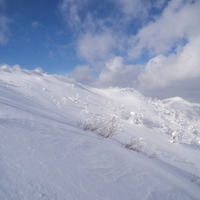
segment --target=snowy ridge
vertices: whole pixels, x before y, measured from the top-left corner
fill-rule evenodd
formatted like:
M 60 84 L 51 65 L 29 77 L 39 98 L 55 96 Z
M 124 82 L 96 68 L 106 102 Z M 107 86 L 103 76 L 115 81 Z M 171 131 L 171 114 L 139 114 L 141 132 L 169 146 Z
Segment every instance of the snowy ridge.
M 79 84 L 63 76 L 51 75 L 46 74 L 40 70 L 31 71 L 21 69 L 17 67 L 11 68 L 3 65 L 0 69 L 0 172 L 1 176 L 0 185 L 0 199 L 6 200 L 15 199 L 46 199 L 50 200 L 81 199 L 128 199 L 198 199 L 200 195 L 200 156 L 200 105 L 187 102 L 183 99 L 177 98 L 162 100 L 155 100 L 145 97 L 132 88 L 120 88 L 98 89 Z

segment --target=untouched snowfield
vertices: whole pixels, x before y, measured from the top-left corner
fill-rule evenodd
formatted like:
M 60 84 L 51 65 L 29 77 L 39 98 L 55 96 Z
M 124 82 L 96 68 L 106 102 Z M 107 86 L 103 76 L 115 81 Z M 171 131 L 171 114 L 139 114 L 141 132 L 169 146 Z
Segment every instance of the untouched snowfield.
M 74 82 L 62 76 L 44 74 L 38 70 L 34 71 L 23 70 L 17 67 L 12 68 L 4 66 L 0 68 L 0 200 L 162 200 L 200 200 L 200 105 L 190 103 L 178 97 L 164 100 L 154 100 L 145 97 L 133 89 L 125 88 L 94 89 Z

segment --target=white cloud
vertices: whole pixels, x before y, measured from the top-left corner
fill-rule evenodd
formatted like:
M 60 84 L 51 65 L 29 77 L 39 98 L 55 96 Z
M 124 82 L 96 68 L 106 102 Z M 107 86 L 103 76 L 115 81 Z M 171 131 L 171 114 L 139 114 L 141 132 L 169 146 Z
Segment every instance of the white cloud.
M 96 80 L 96 79 L 93 74 L 94 70 L 88 66 L 87 65 L 83 65 L 81 66 L 76 66 L 76 67 L 70 75 L 70 79 L 71 78 L 79 82 L 84 84 L 93 85 Z
M 127 20 L 130 21 L 134 19 L 140 20 L 140 23 L 146 20 L 148 20 L 149 16 L 149 12 L 150 12 L 152 8 L 162 10 L 165 4 L 167 4 L 167 1 L 169 0 L 155 0 L 151 1 L 141 0 L 114 0 L 112 1 L 120 5 L 122 13 L 124 14 L 123 16 L 123 20 Z
M 126 17 L 132 17 L 130 18 L 136 17 L 139 13 L 142 14 L 140 13 L 146 14 L 146 8 L 142 1 L 140 0 L 132 0 L 134 1 L 126 0 L 117 0 L 120 5 L 122 6 L 122 10 L 126 15 Z M 141 17 L 143 17 L 142 15 Z
M 99 78 L 96 85 L 102 87 L 111 87 L 109 86 L 116 87 L 132 87 L 136 84 L 135 83 L 136 78 L 142 69 L 142 66 L 138 65 L 128 65 L 124 64 L 124 61 L 122 57 L 116 56 L 118 57 L 114 57 L 107 62 L 106 63 L 104 68 L 101 72 L 99 76 Z
M 149 61 L 147 65 L 146 69 L 140 78 L 144 80 L 149 80 L 149 83 L 147 83 L 148 87 L 154 88 L 159 87 L 164 87 L 170 84 L 174 81 L 180 80 L 188 78 L 193 78 L 200 77 L 200 61 L 199 57 L 200 47 L 200 37 L 194 39 L 190 42 L 184 47 L 183 47 L 182 51 L 177 54 L 173 54 L 167 57 L 162 56 L 158 56 Z M 140 81 L 143 82 L 144 84 L 144 81 Z
M 199 98 L 200 96 L 200 61 L 199 57 L 200 47 L 200 24 L 198 19 L 200 18 L 200 1 L 185 4 L 181 1 L 172 1 L 164 11 L 161 18 L 142 29 L 137 35 L 138 43 L 131 51 L 133 57 L 141 54 L 145 47 L 154 57 L 147 64 L 144 71 L 139 75 L 137 82 L 137 88 L 144 93 L 148 95 L 153 95 L 157 97 L 163 97 L 181 96 L 193 101 L 200 102 Z M 179 43 L 184 36 L 187 40 L 186 44 L 179 44 Z M 171 48 L 176 46 L 172 52 L 171 53 Z
M 151 3 L 151 1 L 131 0 L 109 0 L 98 5 L 103 7 L 112 5 L 112 9 L 108 14 L 102 15 L 102 10 L 98 7 L 94 7 L 95 3 L 91 0 L 63 0 L 59 5 L 59 10 L 62 15 L 64 20 L 73 33 L 74 39 L 77 44 L 77 55 L 89 62 L 89 63 L 95 59 L 107 59 L 117 52 L 119 52 L 119 55 L 124 54 L 124 55 L 128 54 L 131 59 L 140 56 L 144 47 L 148 48 L 152 51 L 156 39 L 152 40 L 153 35 L 156 33 L 159 35 L 158 30 L 160 30 L 159 21 L 152 26 L 147 27 L 141 30 L 138 35 L 132 37 L 126 32 L 132 29 L 131 25 L 135 20 L 143 24 L 143 20 L 149 21 L 149 13 L 152 8 L 162 9 L 168 0 L 156 0 Z M 168 49 L 167 44 L 169 47 L 169 40 L 162 42 L 159 46 L 159 48 Z M 157 40 L 163 40 L 162 33 L 161 33 Z M 151 42 L 147 39 L 150 38 Z M 127 47 L 129 48 L 127 53 Z M 138 44 L 134 41 L 139 42 Z
M 183 47 L 181 51 L 176 54 L 173 54 L 167 57 L 160 55 L 155 57 L 149 61 L 143 73 L 139 76 L 138 81 L 138 89 L 143 92 L 147 94 L 155 94 L 158 96 L 166 96 L 170 95 L 168 91 L 173 91 L 173 95 L 177 95 L 182 96 L 184 93 L 184 97 L 191 98 L 189 94 L 194 90 L 194 83 L 200 83 L 200 61 L 199 57 L 200 47 L 200 35 L 199 37 L 193 38 L 187 45 Z M 199 91 L 200 95 L 200 84 L 195 85 L 195 91 Z M 193 98 L 196 100 L 200 100 Z
M 96 17 L 98 10 L 88 9 L 93 3 L 91 0 L 63 0 L 59 7 L 59 9 L 68 27 L 73 33 L 75 46 L 77 55 L 82 59 L 86 60 L 90 64 L 94 64 L 94 61 L 106 60 L 110 56 L 113 54 L 113 49 L 116 45 L 116 38 L 114 38 L 112 32 L 112 28 L 107 26 L 106 23 L 113 21 L 109 18 L 103 17 Z
M 116 51 L 123 54 L 127 54 L 127 45 L 130 42 L 129 37 L 126 33 L 128 29 L 131 29 L 131 23 L 137 18 L 141 23 L 145 19 L 147 19 L 149 10 L 153 7 L 160 8 L 162 7 L 166 0 L 162 0 L 160 1 L 156 0 L 154 4 L 151 4 L 149 0 L 149 2 L 138 0 L 130 1 L 132 0 L 109 0 L 100 4 L 91 0 L 62 0 L 59 6 L 59 10 L 67 26 L 73 33 L 74 39 L 77 44 L 77 55 L 89 62 L 91 64 L 94 60 L 105 59 L 111 58 Z M 100 5 L 106 11 L 106 6 L 112 6 L 111 10 L 107 13 L 102 15 L 102 11 Z
M 150 1 L 145 5 L 146 1 L 115 0 L 117 1 L 110 0 L 113 4 L 113 9 L 118 5 L 117 10 L 123 17 L 115 19 L 115 15 L 111 15 L 104 18 L 95 18 L 94 13 L 90 11 L 86 11 L 82 19 L 80 12 L 90 0 L 81 2 L 78 0 L 74 1 L 70 0 L 63 0 L 63 10 L 68 11 L 65 16 L 68 23 L 72 23 L 70 27 L 81 26 L 81 32 L 76 32 L 76 48 L 78 56 L 87 61 L 93 68 L 78 66 L 73 73 L 73 77 L 81 81 L 93 84 L 99 86 L 104 86 L 135 87 L 146 94 L 153 95 L 160 97 L 168 97 L 174 95 L 178 95 L 186 97 L 193 95 L 194 99 L 195 94 L 200 93 L 200 61 L 199 57 L 200 47 L 200 25 L 199 21 L 200 17 L 200 1 L 186 0 L 169 1 L 165 0 Z M 153 58 L 141 66 L 132 64 L 126 65 L 127 60 L 130 62 L 142 57 L 145 53 L 148 58 Z M 140 17 L 139 21 L 144 21 L 143 27 L 139 30 L 131 34 L 131 23 L 138 19 Z M 95 66 L 100 60 L 106 64 L 101 64 L 99 77 L 92 77 Z M 151 15 L 152 9 L 157 9 L 159 14 Z M 149 24 L 145 24 L 149 19 Z
M 89 85 L 97 87 L 134 87 L 136 78 L 143 68 L 143 66 L 139 65 L 128 65 L 124 64 L 124 61 L 122 57 L 118 56 L 108 60 L 104 66 L 105 67 L 101 67 L 101 71 L 99 75 L 97 74 L 95 69 L 88 66 L 83 65 L 81 66 L 77 66 L 74 70 L 70 75 L 70 79 L 71 78 L 79 82 Z
M 167 2 L 167 0 L 154 0 L 153 2 L 152 0 L 152 5 L 151 6 L 158 9 L 162 9 L 163 7 Z
M 154 22 L 149 24 L 140 30 L 138 34 L 133 36 L 130 41 L 130 48 L 128 52 L 130 58 L 133 59 L 138 57 L 142 55 L 146 51 L 152 56 L 170 51 L 173 46 L 177 43 L 179 43 L 180 39 L 186 38 L 188 39 L 194 35 L 199 34 L 200 28 L 199 24 L 200 14 L 199 9 L 200 11 L 200 0 L 193 4 L 189 3 L 185 4 L 184 5 L 183 0 L 177 1 L 170 1 L 168 6 L 163 12 L 162 16 Z
M 93 34 L 89 32 L 81 36 L 78 41 L 77 45 L 77 49 L 78 55 L 86 60 L 91 62 L 97 59 L 103 59 L 105 60 L 111 55 L 112 49 L 115 45 L 115 41 L 114 38 L 111 33 L 107 32 Z
M 77 27 L 81 26 L 82 20 L 79 14 L 80 11 L 83 10 L 84 10 L 84 6 L 86 5 L 88 0 L 63 0 L 59 5 L 59 10 L 61 13 L 64 19 L 71 28 L 79 28 Z

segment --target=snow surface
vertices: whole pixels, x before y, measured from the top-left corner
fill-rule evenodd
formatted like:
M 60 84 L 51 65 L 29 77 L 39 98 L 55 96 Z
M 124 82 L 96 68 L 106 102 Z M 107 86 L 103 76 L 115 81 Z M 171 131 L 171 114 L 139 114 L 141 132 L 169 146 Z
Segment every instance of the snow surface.
M 190 103 L 178 97 L 164 100 L 154 100 L 145 97 L 133 89 L 127 88 L 119 88 L 97 89 L 84 86 L 62 76 L 50 75 L 37 71 L 23 70 L 17 67 L 1 66 L 0 71 L 0 200 L 7 200 L 123 200 L 185 200 L 200 200 L 200 105 Z M 102 131 L 106 133 L 111 130 L 111 137 L 101 136 Z M 124 148 L 132 142 L 134 148 Z M 89 126 L 101 125 L 94 130 Z

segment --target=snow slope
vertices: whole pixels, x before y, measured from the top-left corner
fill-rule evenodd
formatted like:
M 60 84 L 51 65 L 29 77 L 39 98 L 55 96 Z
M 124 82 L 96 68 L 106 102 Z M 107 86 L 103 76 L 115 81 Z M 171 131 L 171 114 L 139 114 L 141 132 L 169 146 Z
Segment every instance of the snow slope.
M 23 70 L 17 67 L 1 66 L 0 72 L 0 200 L 7 200 L 107 200 L 148 200 L 172 199 L 181 200 L 191 199 L 198 200 L 200 195 L 200 105 L 190 103 L 178 97 L 164 100 L 153 100 L 145 97 L 133 89 L 127 88 L 122 89 L 118 88 L 100 89 L 91 88 L 74 82 L 62 76 L 44 74 L 38 70 L 34 71 Z M 107 138 L 109 132 L 114 134 Z

